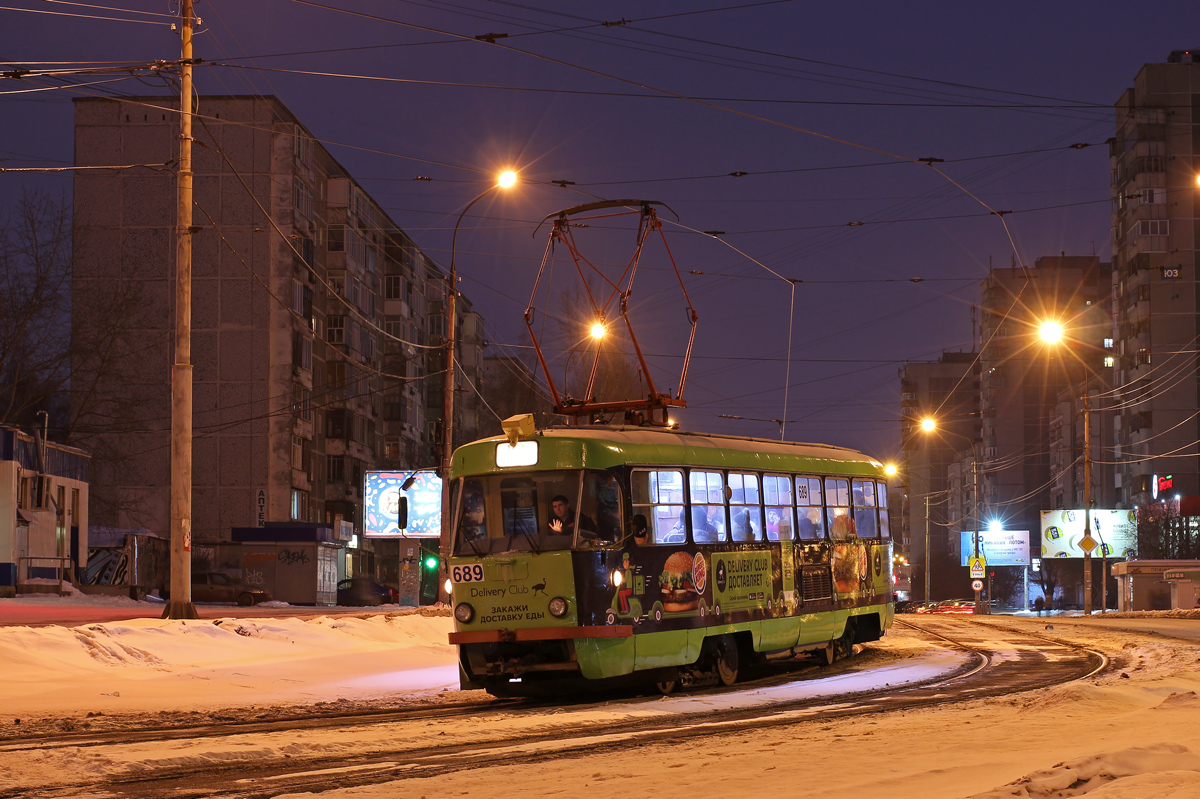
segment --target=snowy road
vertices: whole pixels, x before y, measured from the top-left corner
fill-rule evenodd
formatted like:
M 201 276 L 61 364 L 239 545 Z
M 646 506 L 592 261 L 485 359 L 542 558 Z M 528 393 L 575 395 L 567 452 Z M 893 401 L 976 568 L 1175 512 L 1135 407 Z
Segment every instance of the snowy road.
M 1076 648 L 1036 635 L 956 620 L 922 621 L 922 625 L 985 655 L 984 668 L 975 668 L 980 657 L 928 646 L 928 635 L 893 635 L 827 672 L 810 668 L 789 679 L 771 679 L 736 690 L 651 699 L 639 698 L 547 708 L 480 703 L 476 712 L 406 718 L 402 715 L 324 721 L 315 729 L 289 722 L 277 729 L 258 721 L 251 730 L 237 724 L 194 731 L 193 737 L 155 734 L 72 736 L 68 741 L 9 741 L 0 750 L 16 772 L 33 778 L 38 766 L 53 766 L 54 779 L 39 786 L 54 796 L 86 796 L 102 790 L 125 796 L 197 795 L 270 796 L 290 791 L 377 786 L 403 779 L 385 795 L 407 795 L 410 782 L 485 776 L 489 770 L 583 761 L 619 753 L 685 745 L 703 748 L 746 734 L 781 739 L 796 737 L 815 724 L 877 724 L 873 719 L 961 701 L 963 696 L 993 695 L 1075 678 L 1095 668 L 1094 658 Z M 18 790 L 36 787 L 18 780 L 7 787 Z

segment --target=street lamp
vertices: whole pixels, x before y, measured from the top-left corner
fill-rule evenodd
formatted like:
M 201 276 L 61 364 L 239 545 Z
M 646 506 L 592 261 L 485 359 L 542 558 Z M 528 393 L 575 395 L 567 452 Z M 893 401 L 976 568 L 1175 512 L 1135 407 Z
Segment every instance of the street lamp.
M 1091 615 L 1093 611 L 1091 563 L 1091 550 L 1097 545 L 1092 537 L 1090 508 L 1092 501 L 1091 490 L 1090 425 L 1090 369 L 1085 358 L 1084 364 L 1083 423 L 1083 450 L 1084 514 L 1085 530 L 1080 545 L 1084 552 L 1083 575 L 1084 615 Z M 1062 326 L 1058 321 L 1049 320 L 1042 323 L 1039 329 L 1039 336 L 1043 342 L 1059 351 L 1065 379 L 1069 389 L 1072 385 L 1071 372 L 1067 367 L 1059 346 L 1063 343 L 1064 335 Z M 1102 579 L 1106 591 L 1107 575 L 1103 573 Z
M 971 446 L 972 458 L 973 486 L 973 547 L 975 560 L 980 557 L 979 502 L 978 454 L 976 441 L 962 434 L 946 430 L 941 432 L 958 437 L 968 442 Z M 935 417 L 924 417 L 921 422 L 921 429 L 928 434 L 939 430 L 939 426 Z M 981 590 L 975 589 L 975 611 L 977 615 L 982 615 Z
M 457 276 L 455 263 L 457 234 L 462 221 L 470 208 L 497 188 L 509 188 L 516 184 L 518 177 L 514 171 L 505 171 L 498 176 L 497 182 L 486 189 L 469 202 L 460 214 L 453 229 L 445 311 L 446 315 L 446 349 L 444 383 L 443 422 L 443 443 L 439 473 L 442 480 L 442 524 L 444 530 L 450 523 L 450 496 L 449 473 L 453 447 L 453 427 L 455 369 Z

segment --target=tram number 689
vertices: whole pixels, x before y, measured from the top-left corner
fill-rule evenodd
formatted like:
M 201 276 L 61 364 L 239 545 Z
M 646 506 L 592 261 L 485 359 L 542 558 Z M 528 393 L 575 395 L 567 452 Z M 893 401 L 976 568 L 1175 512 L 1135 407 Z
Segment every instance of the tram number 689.
M 460 583 L 482 581 L 484 578 L 484 571 L 482 565 L 478 564 L 471 564 L 473 565 L 457 566 L 452 567 L 451 572 L 452 581 L 456 583 Z

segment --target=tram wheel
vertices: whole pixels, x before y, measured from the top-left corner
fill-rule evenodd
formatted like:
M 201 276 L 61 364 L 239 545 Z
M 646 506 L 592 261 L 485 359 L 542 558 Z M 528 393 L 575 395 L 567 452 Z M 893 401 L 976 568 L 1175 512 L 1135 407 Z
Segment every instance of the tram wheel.
M 721 684 L 725 686 L 731 686 L 736 682 L 738 674 L 738 649 L 736 639 L 731 635 L 721 635 L 715 639 L 714 647 L 715 651 L 715 667 L 716 675 Z
M 830 640 L 824 647 L 814 652 L 814 656 L 819 666 L 824 667 L 832 666 L 837 659 L 837 651 L 836 642 Z
M 669 695 L 675 692 L 679 685 L 679 680 L 677 674 L 676 676 L 668 679 L 659 680 L 655 684 L 656 689 L 664 696 Z

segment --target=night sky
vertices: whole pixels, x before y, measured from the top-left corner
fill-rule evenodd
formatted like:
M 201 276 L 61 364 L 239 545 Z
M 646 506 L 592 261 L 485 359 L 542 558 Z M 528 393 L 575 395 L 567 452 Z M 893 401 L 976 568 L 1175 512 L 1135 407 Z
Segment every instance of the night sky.
M 899 365 L 972 346 L 971 306 L 987 268 L 1059 254 L 1109 256 L 1108 137 L 1113 134 L 1112 105 L 1143 63 L 1164 61 L 1171 50 L 1200 46 L 1200 6 L 1193 2 L 1129 3 L 699 3 L 399 2 L 330 0 L 330 6 L 280 0 L 204 0 L 196 8 L 204 23 L 195 43 L 201 114 L 206 94 L 275 94 L 433 259 L 446 265 L 457 214 L 505 167 L 519 169 L 522 185 L 477 204 L 459 229 L 457 261 L 463 291 L 483 315 L 496 352 L 527 353 L 523 313 L 546 243 L 545 215 L 595 198 L 661 200 L 667 238 L 700 319 L 682 422 L 687 429 L 778 437 L 776 419 L 787 418 L 786 438 L 849 445 L 885 459 L 899 448 Z M 0 62 L 29 67 L 38 62 L 145 62 L 179 57 L 167 2 L 6 0 L 0 12 Z M 72 97 L 168 92 L 162 79 L 142 78 L 78 87 L 117 75 L 0 80 L 0 167 L 69 166 L 72 158 Z M 661 243 L 646 250 L 630 310 L 660 384 L 673 384 L 687 331 L 683 299 Z M 636 218 L 623 216 L 575 231 L 584 254 L 618 272 L 632 253 Z M 69 175 L 0 174 L 0 202 L 9 207 L 29 187 L 70 196 Z M 560 299 L 572 269 L 559 249 L 548 316 L 564 321 L 590 322 L 588 309 Z M 797 279 L 789 403 L 783 407 L 791 283 Z M 387 78 L 372 80 L 271 70 L 289 70 Z M 139 24 L 61 15 L 122 16 Z M 938 173 L 918 158 L 942 158 Z M 491 44 L 472 37 L 508 33 Z M 76 85 L 31 94 L 24 89 Z

